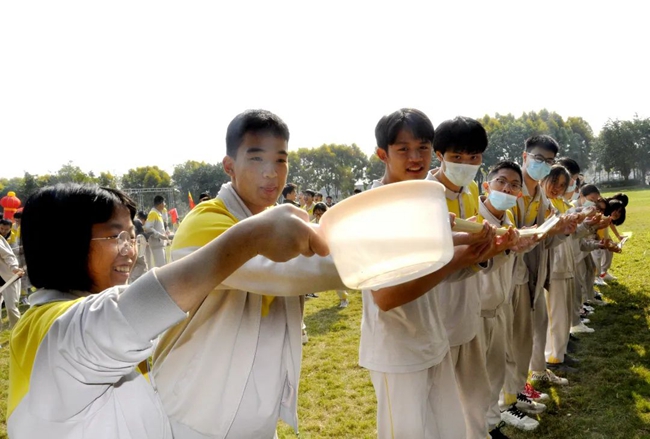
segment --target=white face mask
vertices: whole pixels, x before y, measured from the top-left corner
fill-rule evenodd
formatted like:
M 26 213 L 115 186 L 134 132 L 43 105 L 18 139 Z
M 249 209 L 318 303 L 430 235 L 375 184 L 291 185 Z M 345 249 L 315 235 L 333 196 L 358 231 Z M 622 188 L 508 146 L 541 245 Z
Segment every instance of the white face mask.
M 446 177 L 456 186 L 464 187 L 470 184 L 473 180 L 480 166 L 481 165 L 474 165 L 462 164 L 444 161 L 444 169 L 443 171 Z
M 595 206 L 595 204 L 594 202 L 590 200 L 587 200 L 581 205 L 586 208 L 586 207 L 590 207 Z
M 571 199 L 573 201 L 578 200 L 579 198 L 579 193 L 575 192 L 577 193 L 574 193 Z

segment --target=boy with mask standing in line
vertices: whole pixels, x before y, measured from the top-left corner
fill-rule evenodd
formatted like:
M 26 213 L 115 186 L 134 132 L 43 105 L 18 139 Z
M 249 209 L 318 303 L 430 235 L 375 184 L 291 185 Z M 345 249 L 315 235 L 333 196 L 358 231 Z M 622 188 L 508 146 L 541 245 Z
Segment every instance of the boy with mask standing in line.
M 480 293 L 480 278 L 475 275 L 457 282 L 445 282 L 436 287 L 447 333 L 467 429 L 467 438 L 485 438 L 487 434 L 486 416 L 490 403 L 490 385 L 485 362 L 485 349 L 479 336 L 481 308 Z M 437 126 L 433 147 L 441 166 L 435 174 L 429 173 L 427 179 L 439 182 L 445 186 L 447 205 L 450 213 L 454 213 L 458 218 L 465 219 L 478 216 L 479 193 L 474 178 L 482 162 L 482 155 L 488 145 L 487 133 L 479 122 L 470 118 L 460 116 L 446 121 Z M 492 248 L 486 261 L 505 250 L 516 243 L 517 236 L 513 231 L 500 238 L 496 238 L 497 244 Z M 487 269 L 490 263 L 483 267 Z
M 520 238 L 516 246 L 506 253 L 503 263 L 497 268 L 487 273 L 482 272 L 478 274 L 481 290 L 481 325 L 479 336 L 485 349 L 486 366 L 490 385 L 490 401 L 487 416 L 488 430 L 491 438 L 508 439 L 498 427 L 502 419 L 499 407 L 499 395 L 505 380 L 506 319 L 504 308 L 511 298 L 512 274 L 515 259 L 513 251 L 524 252 L 536 245 L 537 238 Z M 479 198 L 479 212 L 477 221 L 487 220 L 490 224 L 500 228 L 514 227 L 514 218 L 510 209 L 514 207 L 521 192 L 523 177 L 519 165 L 509 161 L 503 161 L 496 164 L 488 173 L 487 180 L 483 185 L 487 195 Z M 524 416 L 519 422 L 526 423 L 527 429 L 533 429 L 538 425 L 537 420 Z

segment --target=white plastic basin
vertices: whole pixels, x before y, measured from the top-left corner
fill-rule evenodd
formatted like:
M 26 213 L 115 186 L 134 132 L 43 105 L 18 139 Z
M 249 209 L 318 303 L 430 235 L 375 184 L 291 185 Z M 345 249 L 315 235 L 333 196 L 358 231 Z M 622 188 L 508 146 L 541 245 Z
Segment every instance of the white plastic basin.
M 320 221 L 320 229 L 329 246 L 334 262 L 344 284 L 352 289 L 378 289 L 407 282 L 438 270 L 453 258 L 453 244 L 444 186 L 437 182 L 422 180 L 417 180 L 390 184 L 355 195 L 336 204 L 323 215 Z

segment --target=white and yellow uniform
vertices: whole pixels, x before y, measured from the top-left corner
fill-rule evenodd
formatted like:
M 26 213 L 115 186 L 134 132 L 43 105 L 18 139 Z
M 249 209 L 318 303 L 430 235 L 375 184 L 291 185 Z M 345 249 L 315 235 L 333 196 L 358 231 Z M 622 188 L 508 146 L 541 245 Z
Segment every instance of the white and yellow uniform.
M 151 354 L 153 345 L 151 340 L 167 328 L 184 319 L 186 315 L 175 303 L 159 283 L 153 271 L 129 287 L 115 287 L 95 295 L 63 293 L 55 290 L 39 290 L 29 298 L 33 305 L 20 320 L 11 335 L 7 431 L 10 438 L 85 439 L 155 439 L 172 438 L 170 425 L 159 400 L 152 387 L 143 374 L 147 370 L 145 361 Z
M 490 385 L 485 364 L 485 348 L 481 344 L 481 337 L 478 336 L 481 320 L 480 279 L 476 275 L 481 269 L 477 266 L 473 275 L 455 282 L 441 282 L 435 289 L 441 309 L 448 338 L 467 429 L 467 438 L 484 438 L 488 435 L 486 417 L 489 406 Z M 477 183 L 473 181 L 469 186 L 461 188 L 459 193 L 446 189 L 446 199 L 449 212 L 455 213 L 457 217 L 465 219 L 478 215 L 479 196 Z M 427 176 L 428 180 L 439 181 L 431 171 Z M 493 269 L 491 260 L 483 269 L 489 270 Z
M 144 227 L 145 232 L 150 234 L 148 241 L 149 247 L 153 257 L 153 265 L 156 267 L 161 267 L 166 264 L 165 245 L 167 237 L 165 229 L 165 224 L 162 213 L 155 208 L 152 208 L 147 217 Z
M 570 238 L 562 241 L 550 250 L 550 280 L 548 289 L 545 294 L 546 298 L 548 317 L 548 327 L 545 352 L 546 361 L 550 363 L 562 363 L 565 355 L 572 321 L 571 317 L 575 298 L 575 263 L 572 245 L 575 236 L 575 232 Z M 550 204 L 561 214 L 566 214 L 570 207 L 563 199 L 553 199 Z
M 489 409 L 487 413 L 488 432 L 497 427 L 501 420 L 499 404 L 499 396 L 505 380 L 506 358 L 506 316 L 504 310 L 511 300 L 512 284 L 512 274 L 515 260 L 514 253 L 509 252 L 499 257 L 501 260 L 499 266 L 488 272 L 480 272 L 478 275 L 480 282 L 481 318 L 481 327 L 479 331 L 479 336 L 484 347 L 486 368 L 490 387 Z M 479 200 L 479 213 L 476 221 L 482 223 L 485 219 L 492 225 L 499 227 L 510 227 L 514 225 L 514 218 L 511 211 L 506 211 L 501 218 L 495 217 L 485 205 L 483 200 Z
M 190 318 L 170 330 L 162 336 L 154 354 L 153 375 L 166 412 L 169 416 L 175 439 L 252 438 L 269 439 L 274 437 L 278 417 L 297 430 L 297 399 L 302 348 L 301 325 L 304 300 L 301 296 L 307 293 L 344 288 L 330 257 L 297 257 L 285 263 L 276 263 L 258 255 L 246 263 L 206 297 L 202 304 L 190 312 Z M 238 222 L 252 215 L 229 182 L 222 187 L 217 198 L 197 204 L 181 224 L 172 244 L 172 259 L 177 260 L 207 244 Z
M 359 364 L 369 370 L 377 399 L 377 427 L 379 439 L 399 437 L 410 438 L 465 438 L 465 423 L 462 411 L 445 328 L 437 294 L 433 289 L 415 300 L 385 312 L 377 306 L 370 290 L 362 290 L 363 310 L 359 356 Z M 372 189 L 382 186 L 381 181 L 373 181 Z
M 545 370 L 544 346 L 546 342 L 547 320 L 546 304 L 543 292 L 547 274 L 548 252 L 547 241 L 540 243 L 528 253 L 516 255 L 513 277 L 513 291 L 511 301 L 505 309 L 507 322 L 512 323 L 512 328 L 507 328 L 507 333 L 506 350 L 506 377 L 504 386 L 505 402 L 509 404 L 516 402 L 516 395 L 523 390 L 527 380 L 529 368 L 533 370 Z M 544 194 L 542 188 L 537 183 L 535 195 L 531 195 L 524 184 L 522 188 L 522 195 L 512 210 L 517 228 L 536 225 L 540 227 L 551 212 L 550 203 Z M 533 359 L 533 345 L 535 341 L 540 348 Z

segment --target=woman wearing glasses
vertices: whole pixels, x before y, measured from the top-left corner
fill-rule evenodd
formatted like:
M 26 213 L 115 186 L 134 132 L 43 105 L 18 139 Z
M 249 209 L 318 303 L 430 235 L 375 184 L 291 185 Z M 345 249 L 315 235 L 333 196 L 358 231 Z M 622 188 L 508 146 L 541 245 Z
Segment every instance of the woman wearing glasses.
M 184 319 L 187 311 L 198 305 L 212 289 L 251 257 L 260 254 L 277 261 L 285 261 L 300 254 L 327 253 L 327 247 L 307 224 L 307 214 L 292 206 L 282 206 L 241 222 L 214 241 L 186 258 L 147 273 L 130 286 L 125 286 L 136 256 L 132 218 L 135 214 L 134 202 L 119 190 L 70 184 L 41 189 L 27 201 L 24 209 L 22 227 L 23 244 L 31 281 L 39 290 L 31 296 L 32 306 L 15 327 L 10 344 L 10 374 L 7 427 L 10 438 L 111 438 L 172 438 L 169 423 L 147 374 L 147 359 L 151 353 L 153 339 L 167 328 Z

